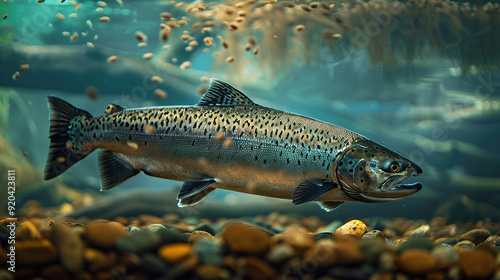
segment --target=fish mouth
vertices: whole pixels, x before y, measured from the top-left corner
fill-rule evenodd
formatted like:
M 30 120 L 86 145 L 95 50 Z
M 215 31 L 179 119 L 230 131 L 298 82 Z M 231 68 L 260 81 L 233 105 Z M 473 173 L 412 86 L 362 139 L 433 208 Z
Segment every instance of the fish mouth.
M 381 190 L 380 196 L 386 198 L 403 198 L 413 194 L 421 190 L 423 185 L 419 182 L 403 184 L 402 181 L 406 180 L 409 176 L 400 175 L 396 175 L 388 178 L 379 186 L 380 192 Z M 378 197 L 377 194 L 373 196 Z

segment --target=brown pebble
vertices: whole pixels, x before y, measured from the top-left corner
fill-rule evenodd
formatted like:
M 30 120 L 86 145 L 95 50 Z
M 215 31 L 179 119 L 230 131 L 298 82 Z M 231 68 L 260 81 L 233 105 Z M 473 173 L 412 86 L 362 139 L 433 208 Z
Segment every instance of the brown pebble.
M 314 244 L 314 239 L 308 231 L 304 228 L 300 226 L 291 226 L 281 233 L 274 236 L 271 239 L 272 244 L 275 244 L 283 242 L 292 246 L 298 254 L 301 254 Z
M 64 269 L 59 265 L 49 265 L 51 266 L 44 267 L 41 272 L 41 274 L 45 279 L 52 280 L 70 280 L 72 279 Z
M 474 229 L 468 231 L 461 235 L 458 239 L 460 241 L 467 240 L 472 242 L 476 245 L 485 241 L 491 234 L 488 230 L 484 229 Z
M 195 231 L 190 235 L 188 243 L 193 244 L 199 240 L 201 238 L 207 238 L 214 241 L 218 240 L 214 237 L 214 236 L 209 233 L 205 231 L 204 231 L 199 230 Z
M 496 235 L 492 235 L 490 236 L 483 242 L 488 243 L 494 246 L 500 246 L 500 236 Z
M 263 280 L 272 279 L 276 274 L 276 270 L 265 261 L 255 256 L 249 256 L 244 258 L 243 268 L 246 274 L 250 279 L 255 280 Z
M 463 249 L 459 254 L 460 257 L 459 264 L 467 279 L 490 279 L 494 272 L 495 268 L 495 260 L 493 256 L 487 252 L 480 250 Z
M 162 259 L 168 263 L 176 263 L 186 259 L 192 254 L 193 250 L 191 245 L 190 244 L 180 243 L 175 243 L 171 244 L 168 244 L 163 246 L 158 250 L 158 254 Z
M 363 258 L 362 252 L 360 250 L 356 241 L 356 238 L 351 235 L 346 235 L 334 234 L 335 244 L 335 251 L 334 251 L 337 256 L 337 263 L 341 265 L 349 265 L 358 264 L 362 262 Z
M 107 22 L 111 19 L 109 17 L 105 16 L 101 17 L 98 19 L 102 22 Z
M 114 247 L 115 242 L 118 238 L 126 235 L 127 234 L 120 223 L 114 222 L 104 223 L 106 222 L 92 222 L 87 225 L 84 236 L 89 243 L 96 247 L 105 249 Z
M 56 259 L 57 254 L 55 248 L 49 240 L 45 239 L 40 239 L 38 240 L 32 240 L 16 241 L 15 247 L 16 257 L 16 264 L 27 265 L 49 263 Z
M 98 95 L 98 89 L 93 86 L 88 86 L 86 90 L 86 94 L 89 98 L 94 100 L 97 99 Z
M 351 235 L 355 236 L 359 239 L 366 233 L 367 229 L 367 227 L 362 221 L 358 220 L 352 220 L 339 227 L 335 232 L 336 234 Z
M 119 58 L 115 55 L 108 57 L 107 61 L 111 63 L 116 61 L 116 60 Z
M 421 249 L 410 249 L 405 251 L 400 255 L 399 260 L 399 265 L 402 271 L 412 275 L 423 275 L 429 272 L 434 269 L 437 265 L 437 260 L 429 251 Z
M 300 6 L 304 11 L 308 12 L 312 11 L 311 7 L 304 4 L 301 4 Z
M 318 241 L 312 246 L 304 253 L 304 259 L 312 262 L 312 261 L 316 262 L 317 266 L 321 268 L 329 267 L 335 264 L 337 260 L 337 255 L 335 252 L 335 248 L 334 241 L 329 239 L 323 239 Z
M 80 272 L 83 268 L 84 262 L 83 256 L 84 246 L 83 242 L 80 237 L 75 230 L 64 224 L 60 223 L 54 223 L 51 227 L 51 237 L 54 244 L 58 251 L 61 262 L 64 268 L 68 271 L 74 273 Z
M 195 272 L 197 276 L 204 280 L 211 280 L 226 279 L 230 279 L 230 275 L 228 270 L 224 269 L 212 264 L 208 263 L 204 263 L 199 265 L 195 268 Z
M 20 224 L 17 228 L 15 233 L 16 239 L 17 241 L 31 239 L 41 239 L 42 237 L 41 233 L 40 232 L 36 226 L 30 221 L 26 221 L 26 222 Z
M 22 152 L 23 156 L 27 157 L 29 154 L 29 152 L 28 151 L 24 151 Z
M 267 233 L 257 228 L 241 223 L 230 223 L 225 226 L 222 230 L 221 235 L 223 241 L 230 251 L 237 254 L 252 254 L 259 255 L 263 254 L 269 250 L 270 243 L 269 240 L 270 235 Z
M 167 93 L 164 91 L 160 89 L 156 89 L 154 92 L 155 96 L 158 98 L 159 98 L 163 99 L 167 97 Z

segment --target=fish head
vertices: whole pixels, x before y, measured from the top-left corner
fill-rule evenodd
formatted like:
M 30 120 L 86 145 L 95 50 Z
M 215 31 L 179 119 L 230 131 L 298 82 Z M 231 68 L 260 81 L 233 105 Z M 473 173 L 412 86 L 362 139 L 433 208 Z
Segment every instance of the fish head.
M 392 151 L 387 148 L 369 140 L 364 140 L 353 142 L 334 162 L 332 178 L 336 178 L 339 185 L 347 196 L 357 201 L 370 202 L 383 202 L 400 200 L 417 192 L 422 188 L 421 183 L 402 184 L 401 182 L 412 176 L 417 176 L 422 173 L 422 169 L 415 163 Z

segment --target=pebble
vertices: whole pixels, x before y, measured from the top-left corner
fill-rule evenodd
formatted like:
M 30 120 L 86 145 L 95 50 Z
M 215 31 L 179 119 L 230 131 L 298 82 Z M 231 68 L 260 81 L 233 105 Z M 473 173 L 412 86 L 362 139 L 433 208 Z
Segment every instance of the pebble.
M 139 231 L 130 232 L 129 235 L 121 237 L 116 240 L 116 246 L 121 252 L 128 253 L 137 253 L 154 249 L 156 247 L 161 244 L 162 244 L 162 240 L 159 232 L 154 232 L 143 230 Z M 184 238 L 181 239 L 184 240 Z
M 283 262 L 295 255 L 295 252 L 294 248 L 287 244 L 279 244 L 274 246 L 273 246 L 267 255 L 266 254 L 266 259 L 271 262 L 274 263 L 278 264 Z
M 323 228 L 322 227 L 321 232 L 329 232 L 334 233 L 341 225 L 342 227 L 342 222 L 338 220 L 335 220 Z
M 19 240 L 36 239 L 41 239 L 42 237 L 40 232 L 34 224 L 30 221 L 26 221 L 19 225 L 16 229 L 16 240 L 21 241 Z
M 166 227 L 164 225 L 160 224 L 152 224 L 150 225 L 145 229 L 152 232 L 156 232 L 161 229 L 166 229 Z
M 358 246 L 357 242 L 350 236 L 343 236 L 335 235 L 335 240 L 336 240 L 334 249 L 337 256 L 337 263 L 341 265 L 350 265 L 360 263 L 363 259 L 362 253 Z
M 432 251 L 431 254 L 436 258 L 437 262 L 439 268 L 444 268 L 449 267 L 457 263 L 459 259 L 459 256 L 456 250 L 451 247 L 436 246 Z
M 210 225 L 206 223 L 202 223 L 195 227 L 194 231 L 203 231 L 208 233 L 212 235 L 215 235 L 216 233 L 213 227 Z
M 385 237 L 382 231 L 378 230 L 373 230 L 365 233 L 362 237 L 363 240 L 377 240 L 382 242 L 385 243 Z
M 410 237 L 428 237 L 430 234 L 430 226 L 426 224 L 419 227 L 411 232 Z
M 367 229 L 367 227 L 362 221 L 358 220 L 351 220 L 338 228 L 334 233 L 346 235 L 351 235 L 356 236 L 359 240 L 362 236 L 362 235 L 366 233 Z
M 468 240 L 465 240 L 461 241 L 454 245 L 455 247 L 462 248 L 474 249 L 475 248 L 475 244 L 472 242 Z
M 307 250 L 304 254 L 304 259 L 315 264 L 320 268 L 324 268 L 329 267 L 335 264 L 338 258 L 336 250 L 336 246 L 333 240 L 324 239 L 317 242 Z
M 470 241 L 476 245 L 485 241 L 491 234 L 488 230 L 484 229 L 475 229 L 468 231 L 460 236 L 457 240 L 462 241 L 466 240 Z
M 146 253 L 141 257 L 142 263 L 142 267 L 147 271 L 153 274 L 159 275 L 163 273 L 167 268 L 166 264 L 158 257 L 155 255 L 151 253 Z
M 369 239 L 371 240 L 366 240 L 360 243 L 359 246 L 363 256 L 363 260 L 367 263 L 373 264 L 377 264 L 379 262 L 380 256 L 383 253 L 387 251 L 387 246 L 386 248 L 385 242 L 383 243 L 376 239 Z
M 57 222 L 51 225 L 51 238 L 54 244 L 58 251 L 62 266 L 68 271 L 72 273 L 76 273 L 82 270 L 84 264 L 83 255 L 84 245 L 82 240 L 78 234 L 74 230 L 68 226 Z
M 492 235 L 488 237 L 485 241 L 485 243 L 488 243 L 494 246 L 500 246 L 500 236 L 496 235 Z
M 222 239 L 224 243 L 228 248 L 231 252 L 239 254 L 251 254 L 260 255 L 266 253 L 269 249 L 270 244 L 269 240 L 270 236 L 269 234 L 257 228 L 241 223 L 230 223 L 223 228 L 221 234 Z
M 401 253 L 407 250 L 412 249 L 420 249 L 424 250 L 431 251 L 434 247 L 435 246 L 433 242 L 427 239 L 418 237 L 414 237 L 416 238 L 411 238 L 402 244 L 398 246 L 397 251 L 399 253 Z
M 271 238 L 271 242 L 274 244 L 282 242 L 286 243 L 292 246 L 298 254 L 301 254 L 314 244 L 314 238 L 304 227 L 296 226 L 291 226 L 281 233 L 276 235 Z
M 276 275 L 276 270 L 265 261 L 255 256 L 249 256 L 244 258 L 243 268 L 245 272 L 249 277 L 250 279 L 255 280 L 264 280 L 271 279 Z
M 107 249 L 113 247 L 115 243 L 119 238 L 127 235 L 127 231 L 124 231 L 123 225 L 117 222 L 92 222 L 87 225 L 86 230 L 84 235 L 87 241 L 94 246 L 100 248 Z
M 435 240 L 435 243 L 441 244 L 454 245 L 459 242 L 458 241 L 456 238 L 447 238 L 443 237 L 445 238 L 439 238 Z
M 176 263 L 181 261 L 185 259 L 190 256 L 193 252 L 193 248 L 190 244 L 182 243 L 174 243 L 172 244 L 168 244 L 163 246 L 158 250 L 158 254 L 162 259 L 168 263 Z
M 437 260 L 428 250 L 422 249 L 410 249 L 405 251 L 400 255 L 399 260 L 399 265 L 402 271 L 412 275 L 423 275 L 429 272 L 437 266 Z
M 47 279 L 50 280 L 70 280 L 72 279 L 68 274 L 61 266 L 57 265 L 49 265 L 51 266 L 44 267 L 41 272 L 42 276 Z
M 194 245 L 194 250 L 196 254 L 200 259 L 201 262 L 211 263 L 217 265 L 222 264 L 221 250 L 222 252 L 222 246 L 221 242 L 216 239 L 212 239 L 200 238 Z
M 111 267 L 115 264 L 117 260 L 117 256 L 116 252 L 111 251 L 107 253 L 101 251 L 93 248 L 87 247 L 84 251 L 84 257 L 85 261 L 89 264 L 90 271 L 95 271 L 103 269 L 107 269 Z
M 41 239 L 37 240 L 32 240 L 16 241 L 15 249 L 16 255 L 16 263 L 28 265 L 35 264 L 39 264 L 48 263 L 53 261 L 57 258 L 57 253 L 55 248 L 49 240 L 45 239 Z
M 478 250 L 464 249 L 459 254 L 460 257 L 459 264 L 467 279 L 486 279 L 490 278 L 493 274 L 495 269 L 495 260 L 493 256 L 487 252 L 482 250 Z
M 199 230 L 195 230 L 190 236 L 188 240 L 189 243 L 193 244 L 197 242 L 199 238 L 203 238 L 214 239 L 216 238 L 211 234 L 205 231 Z

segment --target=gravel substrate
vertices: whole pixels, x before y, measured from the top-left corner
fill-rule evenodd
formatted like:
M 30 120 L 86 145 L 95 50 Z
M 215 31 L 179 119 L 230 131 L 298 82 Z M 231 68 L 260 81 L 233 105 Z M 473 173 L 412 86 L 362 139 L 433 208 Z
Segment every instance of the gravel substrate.
M 221 219 L 216 221 L 194 218 L 182 218 L 175 214 L 167 214 L 162 217 L 143 215 L 135 218 L 119 217 L 112 221 L 108 220 L 69 219 L 44 221 L 38 218 L 21 218 L 16 231 L 16 273 L 10 274 L 7 270 L 7 236 L 9 232 L 4 219 L 0 226 L 0 239 L 2 243 L 0 254 L 0 279 L 48 279 L 52 280 L 77 279 L 252 279 L 489 279 L 500 279 L 500 223 L 494 223 L 488 220 L 449 224 L 442 218 L 435 218 L 430 221 L 397 219 L 371 219 L 325 222 L 314 216 L 301 218 L 272 213 L 266 216 L 246 217 L 231 220 Z

